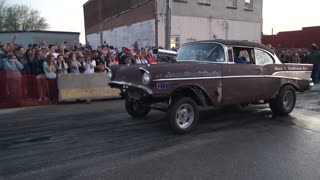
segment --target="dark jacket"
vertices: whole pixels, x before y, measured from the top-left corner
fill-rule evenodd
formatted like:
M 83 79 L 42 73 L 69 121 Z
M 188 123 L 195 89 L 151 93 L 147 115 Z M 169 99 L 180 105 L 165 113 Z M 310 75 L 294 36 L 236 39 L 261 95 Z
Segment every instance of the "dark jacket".
M 320 65 L 320 52 L 318 51 L 313 51 L 308 55 L 308 59 L 307 57 L 308 61 L 307 62 L 311 64 L 313 64 Z
M 44 74 L 43 64 L 44 60 L 40 59 L 42 60 L 34 60 L 31 64 L 31 73 L 35 75 L 39 75 Z

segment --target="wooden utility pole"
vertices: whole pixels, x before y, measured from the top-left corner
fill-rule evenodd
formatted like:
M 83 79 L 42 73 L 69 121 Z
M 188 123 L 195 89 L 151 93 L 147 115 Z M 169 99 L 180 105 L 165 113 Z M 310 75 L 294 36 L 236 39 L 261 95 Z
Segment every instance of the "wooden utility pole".
M 166 14 L 165 31 L 165 49 L 171 49 L 170 45 L 171 43 L 170 44 L 171 34 L 171 7 L 172 9 L 171 4 L 171 0 L 166 0 Z

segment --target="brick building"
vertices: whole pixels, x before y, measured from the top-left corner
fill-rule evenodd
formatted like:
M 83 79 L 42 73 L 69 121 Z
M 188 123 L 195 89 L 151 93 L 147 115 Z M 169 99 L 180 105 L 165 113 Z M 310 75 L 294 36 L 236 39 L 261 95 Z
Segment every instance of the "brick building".
M 278 34 L 274 35 L 263 35 L 262 39 L 262 43 L 266 44 L 270 44 L 275 47 L 292 48 L 310 48 L 310 47 L 312 43 L 317 43 L 315 44 L 320 45 L 320 26 L 316 27 L 305 27 L 301 30 L 293 31 L 279 32 Z
M 260 42 L 262 29 L 262 0 L 172 0 L 171 42 L 171 46 L 177 47 L 184 43 L 198 40 L 223 39 L 246 40 Z M 154 46 L 165 46 L 165 15 L 166 11 L 165 0 L 89 0 L 84 6 L 86 40 L 95 47 L 105 41 L 109 44 L 119 47 L 124 46 L 131 47 L 136 40 L 141 47 L 147 45 Z

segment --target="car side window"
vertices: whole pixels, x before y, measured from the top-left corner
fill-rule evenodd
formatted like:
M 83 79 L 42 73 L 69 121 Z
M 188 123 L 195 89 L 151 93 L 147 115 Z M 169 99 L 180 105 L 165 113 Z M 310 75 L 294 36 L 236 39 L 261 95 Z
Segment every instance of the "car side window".
M 255 57 L 256 65 L 258 65 L 262 66 L 270 64 L 274 64 L 274 60 L 273 59 L 270 55 L 263 51 L 258 49 L 255 49 Z
M 253 48 L 239 47 L 234 47 L 233 50 L 234 58 L 234 62 L 237 64 L 254 64 Z

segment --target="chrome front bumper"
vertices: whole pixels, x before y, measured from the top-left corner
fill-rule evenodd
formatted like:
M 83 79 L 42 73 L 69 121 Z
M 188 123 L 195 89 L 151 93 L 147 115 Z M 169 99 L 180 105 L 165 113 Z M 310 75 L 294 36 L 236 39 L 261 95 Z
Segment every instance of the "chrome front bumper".
M 310 82 L 309 85 L 308 90 L 310 90 L 314 87 L 314 83 L 312 82 Z
M 149 95 L 153 95 L 153 91 L 148 87 L 141 85 L 139 85 L 131 83 L 120 81 L 112 81 L 108 83 L 110 87 L 114 87 L 123 89 L 127 89 L 131 87 L 143 90 L 144 91 Z

